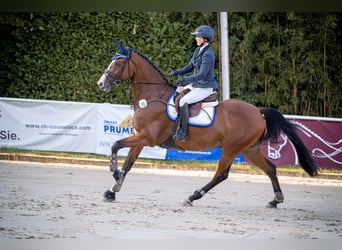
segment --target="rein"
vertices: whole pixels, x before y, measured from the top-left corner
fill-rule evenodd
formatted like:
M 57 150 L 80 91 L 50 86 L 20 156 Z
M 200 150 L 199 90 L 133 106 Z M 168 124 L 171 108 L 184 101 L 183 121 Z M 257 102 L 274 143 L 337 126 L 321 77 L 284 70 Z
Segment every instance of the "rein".
M 142 84 L 146 85 L 147 84 L 151 84 L 158 85 L 163 84 L 163 82 L 140 82 L 129 80 L 124 81 L 116 80 L 116 81 L 120 83 L 116 85 L 120 85 L 127 84 L 127 85 L 134 84 Z M 174 86 L 173 85 L 168 83 L 169 82 L 164 83 L 166 84 L 170 86 Z

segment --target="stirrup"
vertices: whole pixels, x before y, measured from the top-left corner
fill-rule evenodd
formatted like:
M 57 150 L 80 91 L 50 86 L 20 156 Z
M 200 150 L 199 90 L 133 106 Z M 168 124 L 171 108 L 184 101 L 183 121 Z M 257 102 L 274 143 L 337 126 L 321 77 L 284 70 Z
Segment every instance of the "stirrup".
M 177 137 L 178 131 L 176 130 L 172 130 L 170 136 L 175 140 Z
M 173 136 L 172 136 L 174 140 L 177 140 L 185 142 L 187 138 L 187 128 L 181 128 L 183 127 L 179 128 L 175 131 Z
M 175 137 L 176 138 L 180 128 L 180 120 L 177 120 L 174 125 L 170 134 L 170 135 L 175 141 Z
M 180 131 L 173 137 L 175 141 L 176 140 L 185 142 L 187 138 L 186 134 L 184 132 Z

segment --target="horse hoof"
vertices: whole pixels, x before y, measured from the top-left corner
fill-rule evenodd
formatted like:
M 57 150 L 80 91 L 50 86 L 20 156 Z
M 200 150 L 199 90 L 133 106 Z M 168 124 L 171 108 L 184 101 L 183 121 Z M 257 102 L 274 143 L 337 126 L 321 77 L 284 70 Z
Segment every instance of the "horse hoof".
M 185 199 L 180 203 L 184 206 L 192 206 L 193 205 L 191 201 L 189 199 Z
M 266 208 L 277 208 L 277 206 L 278 202 L 274 200 L 270 202 L 266 205 Z
M 114 202 L 116 198 L 115 192 L 113 192 L 109 190 L 107 190 L 103 195 L 105 201 L 112 202 Z

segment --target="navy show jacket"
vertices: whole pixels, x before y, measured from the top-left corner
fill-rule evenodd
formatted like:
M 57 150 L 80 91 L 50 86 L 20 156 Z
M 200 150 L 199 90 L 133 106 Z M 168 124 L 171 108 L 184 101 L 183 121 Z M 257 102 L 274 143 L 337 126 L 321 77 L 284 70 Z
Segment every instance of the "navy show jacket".
M 218 84 L 214 73 L 215 55 L 210 45 L 206 45 L 200 52 L 200 47 L 196 48 L 190 61 L 188 65 L 178 70 L 177 71 L 179 75 L 183 75 L 190 72 L 194 71 L 193 75 L 184 77 L 186 82 L 192 82 L 193 87 L 200 88 L 218 88 Z

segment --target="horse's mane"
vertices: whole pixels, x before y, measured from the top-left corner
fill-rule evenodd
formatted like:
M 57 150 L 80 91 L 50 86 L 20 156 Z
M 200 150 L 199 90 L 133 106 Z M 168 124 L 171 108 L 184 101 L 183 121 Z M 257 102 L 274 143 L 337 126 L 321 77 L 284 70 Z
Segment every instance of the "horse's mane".
M 133 51 L 144 59 L 158 72 L 167 83 L 169 83 L 164 74 L 149 58 L 140 52 L 134 49 L 133 50 Z

